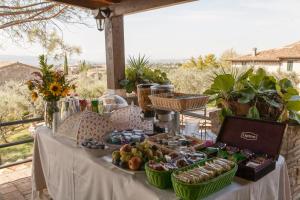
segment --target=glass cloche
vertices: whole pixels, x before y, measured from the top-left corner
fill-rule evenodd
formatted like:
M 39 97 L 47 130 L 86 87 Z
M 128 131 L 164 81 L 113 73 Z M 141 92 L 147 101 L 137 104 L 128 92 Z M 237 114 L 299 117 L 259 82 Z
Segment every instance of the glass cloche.
M 103 94 L 105 95 L 101 96 L 99 100 L 103 102 L 104 112 L 112 112 L 112 111 L 120 108 L 127 107 L 128 105 L 127 101 L 122 97 L 118 95 L 114 94 Z

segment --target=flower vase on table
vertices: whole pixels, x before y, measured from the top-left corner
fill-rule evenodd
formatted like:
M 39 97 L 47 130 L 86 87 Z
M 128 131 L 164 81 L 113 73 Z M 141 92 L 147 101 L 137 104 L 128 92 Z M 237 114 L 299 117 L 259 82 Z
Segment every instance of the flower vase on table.
M 59 109 L 58 105 L 58 101 L 52 100 L 54 101 L 45 101 L 44 119 L 46 126 L 51 129 L 56 130 L 58 121 L 59 120 L 58 117 Z
M 42 97 L 45 103 L 44 118 L 46 126 L 52 129 L 54 134 L 57 128 L 60 117 L 59 116 L 59 112 L 58 101 L 63 98 L 69 95 L 71 91 L 75 89 L 76 87 L 68 81 L 66 75 L 61 71 L 55 70 L 53 65 L 47 65 L 47 59 L 43 54 L 40 58 L 40 71 L 38 71 L 33 73 L 34 78 L 29 80 L 27 83 L 28 87 L 31 92 L 32 101 L 34 102 L 40 96 Z

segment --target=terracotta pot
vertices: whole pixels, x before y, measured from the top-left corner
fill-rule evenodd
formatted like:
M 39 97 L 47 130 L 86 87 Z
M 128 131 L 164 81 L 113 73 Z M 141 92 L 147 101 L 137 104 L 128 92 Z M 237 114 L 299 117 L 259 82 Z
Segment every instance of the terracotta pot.
M 251 106 L 248 104 L 242 104 L 236 101 L 230 101 L 229 104 L 230 108 L 233 112 L 235 115 L 240 116 L 245 116 L 247 115 L 249 110 Z

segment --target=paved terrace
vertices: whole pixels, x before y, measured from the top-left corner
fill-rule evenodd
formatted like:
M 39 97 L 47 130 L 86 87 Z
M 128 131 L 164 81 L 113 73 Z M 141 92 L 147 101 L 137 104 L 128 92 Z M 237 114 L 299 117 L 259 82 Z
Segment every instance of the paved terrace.
M 2 169 L 0 169 L 0 200 L 30 200 L 31 198 L 31 169 L 32 163 L 30 162 L 6 168 Z

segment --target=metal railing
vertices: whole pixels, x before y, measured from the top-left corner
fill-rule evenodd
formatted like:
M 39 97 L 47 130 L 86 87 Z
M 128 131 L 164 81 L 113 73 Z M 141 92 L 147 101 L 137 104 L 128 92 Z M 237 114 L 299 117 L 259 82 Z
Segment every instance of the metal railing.
M 4 122 L 0 123 L 0 128 L 4 127 L 17 125 L 21 125 L 34 122 L 39 122 L 45 120 L 41 117 L 37 117 L 37 118 L 28 119 L 24 120 L 13 121 L 9 122 Z M 30 138 L 30 139 L 21 140 L 16 142 L 7 143 L 3 144 L 0 144 L 0 149 L 14 146 L 28 143 L 32 143 L 34 140 L 34 138 Z M 16 165 L 23 163 L 29 162 L 33 160 L 31 158 L 27 158 L 20 161 L 15 162 L 6 164 L 4 165 L 0 165 L 0 169 L 5 168 Z M 0 158 L 1 160 L 1 156 Z

